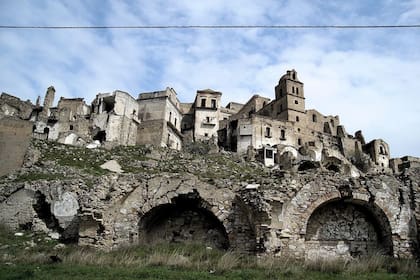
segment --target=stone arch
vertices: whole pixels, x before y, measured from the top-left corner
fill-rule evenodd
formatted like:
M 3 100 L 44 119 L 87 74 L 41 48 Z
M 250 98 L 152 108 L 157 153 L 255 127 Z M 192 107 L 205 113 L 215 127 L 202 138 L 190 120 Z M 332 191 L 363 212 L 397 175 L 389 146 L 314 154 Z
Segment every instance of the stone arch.
M 181 194 L 171 199 L 170 203 L 161 204 L 154 207 L 140 217 L 139 225 L 139 241 L 150 244 L 157 243 L 197 243 L 221 249 L 229 249 L 229 238 L 225 227 L 222 221 L 213 213 L 209 204 L 199 196 L 198 192 L 194 191 L 186 194 Z
M 286 147 L 282 148 L 279 154 L 279 156 L 287 152 L 289 152 L 293 157 L 295 160 L 298 156 L 298 150 L 292 146 L 284 146 Z
M 393 251 L 392 233 L 390 223 L 385 212 L 374 203 L 358 199 L 350 198 L 335 198 L 320 203 L 310 214 L 307 218 L 304 227 L 301 232 L 305 235 L 306 258 L 348 256 L 355 257 L 374 253 L 378 251 L 388 255 L 392 255 Z
M 300 162 L 298 166 L 298 171 L 304 171 L 306 170 L 319 168 L 320 166 L 319 162 L 312 161 L 308 160 L 304 160 Z

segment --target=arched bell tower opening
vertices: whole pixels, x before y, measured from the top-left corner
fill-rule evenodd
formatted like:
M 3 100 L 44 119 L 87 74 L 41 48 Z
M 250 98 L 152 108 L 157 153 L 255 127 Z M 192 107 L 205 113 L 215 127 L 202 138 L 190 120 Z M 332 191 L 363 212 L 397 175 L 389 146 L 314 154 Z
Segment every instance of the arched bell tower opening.
M 318 207 L 312 214 L 307 222 L 305 239 L 306 255 L 307 258 L 322 257 L 357 257 L 370 255 L 379 253 L 386 255 L 392 255 L 393 251 L 391 230 L 389 222 L 384 212 L 372 203 L 351 199 L 341 199 L 327 202 Z
M 175 198 L 169 203 L 157 206 L 152 209 L 141 217 L 139 224 L 139 237 L 140 243 L 150 244 L 169 243 L 189 243 L 200 244 L 221 249 L 229 249 L 229 240 L 225 229 L 222 223 L 210 210 L 206 202 L 201 198 L 197 192 L 193 192 L 188 194 L 182 194 Z

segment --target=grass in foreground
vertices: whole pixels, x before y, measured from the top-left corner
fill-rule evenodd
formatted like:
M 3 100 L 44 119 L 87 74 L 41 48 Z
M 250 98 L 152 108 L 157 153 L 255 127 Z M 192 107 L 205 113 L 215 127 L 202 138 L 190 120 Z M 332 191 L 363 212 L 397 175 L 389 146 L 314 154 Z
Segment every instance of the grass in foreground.
M 74 246 L 57 247 L 57 243 L 27 231 L 21 236 L 15 236 L 0 227 L 0 279 L 81 279 L 85 280 L 94 279 L 265 279 L 414 279 L 420 279 L 420 271 L 414 261 L 397 260 L 379 255 L 375 255 L 350 262 L 341 260 L 331 261 L 320 260 L 309 262 L 305 262 L 282 258 L 246 256 L 227 251 L 222 251 L 195 244 L 171 244 L 135 246 L 123 248 L 110 252 L 106 252 Z M 50 256 L 57 256 L 62 262 L 54 262 Z
M 392 279 L 419 279 L 418 275 L 398 274 L 391 274 L 384 272 L 356 273 L 341 272 L 339 273 L 331 273 L 315 271 L 307 271 L 304 269 L 293 271 L 283 271 L 279 269 L 266 270 L 261 268 L 252 268 L 234 269 L 227 271 L 210 271 L 167 266 L 125 267 L 114 267 L 94 265 L 69 265 L 65 264 L 47 265 L 26 265 L 21 264 L 17 265 L 9 266 L 0 265 L 0 279 L 64 279 L 81 279 L 85 280 L 96 279 L 193 279 L 295 279 L 379 279 L 383 280 Z

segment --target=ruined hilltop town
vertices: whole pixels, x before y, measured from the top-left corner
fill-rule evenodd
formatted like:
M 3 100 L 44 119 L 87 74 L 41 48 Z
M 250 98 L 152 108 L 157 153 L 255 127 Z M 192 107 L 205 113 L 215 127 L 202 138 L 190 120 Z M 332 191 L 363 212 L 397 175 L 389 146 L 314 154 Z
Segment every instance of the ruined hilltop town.
M 57 106 L 53 107 L 55 88 L 48 87 L 42 107 L 39 96 L 35 105 L 28 101 L 24 102 L 15 97 L 3 92 L 0 99 L 0 118 L 12 116 L 32 123 L 32 134 L 34 138 L 45 139 L 71 145 L 85 146 L 93 142 L 98 145 L 137 145 L 152 144 L 177 150 L 181 150 L 184 144 L 193 141 L 209 141 L 218 145 L 219 149 L 240 153 L 246 153 L 263 161 L 266 166 L 280 165 L 280 168 L 290 167 L 293 161 L 318 162 L 328 157 L 341 161 L 356 161 L 367 160 L 381 170 L 393 169 L 394 173 L 411 162 L 417 162 L 416 158 L 390 159 L 389 146 L 383 139 L 376 139 L 366 143 L 361 131 L 357 131 L 354 135 L 348 134 L 337 116 L 325 116 L 314 109 L 306 109 L 304 85 L 299 79 L 295 70 L 290 70 L 280 78 L 275 88 L 275 99 L 254 95 L 244 104 L 230 102 L 224 108 L 221 104 L 222 93 L 210 89 L 198 90 L 193 103 L 180 103 L 175 90 L 169 87 L 161 91 L 139 93 L 137 100 L 128 93 L 118 90 L 111 93 L 99 93 L 89 106 L 82 98 L 60 98 Z M 339 168 L 333 161 L 323 164 L 328 169 L 335 169 Z
M 254 95 L 244 104 L 230 102 L 224 108 L 221 104 L 222 93 L 210 89 L 198 90 L 193 103 L 180 103 L 175 90 L 169 87 L 164 90 L 139 94 L 137 99 L 120 90 L 98 94 L 91 104 L 86 104 L 83 98 L 60 98 L 55 108 L 53 104 L 56 93 L 52 86 L 47 89 L 42 106 L 39 97 L 35 104 L 5 93 L 0 98 L 0 223 L 14 230 L 42 231 L 61 242 L 110 249 L 145 242 L 196 242 L 209 246 L 251 254 L 283 256 L 301 259 L 333 258 L 354 258 L 379 253 L 400 258 L 418 258 L 420 239 L 420 159 L 414 157 L 390 158 L 390 146 L 382 139 L 366 141 L 360 131 L 349 135 L 337 116 L 326 116 L 314 109 L 306 109 L 304 85 L 294 69 L 281 76 L 274 90 L 275 99 Z M 201 143 L 210 148 L 205 153 L 190 148 Z

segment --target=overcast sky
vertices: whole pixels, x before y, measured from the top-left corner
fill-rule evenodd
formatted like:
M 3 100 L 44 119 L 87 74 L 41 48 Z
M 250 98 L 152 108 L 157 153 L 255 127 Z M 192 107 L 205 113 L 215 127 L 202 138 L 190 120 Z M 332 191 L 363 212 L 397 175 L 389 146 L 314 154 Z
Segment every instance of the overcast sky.
M 135 98 L 141 92 L 160 90 L 169 86 L 174 88 L 182 102 L 192 102 L 198 89 L 211 88 L 223 92 L 222 100 L 225 106 L 229 101 L 246 102 L 254 93 L 274 99 L 274 87 L 282 75 L 289 69 L 296 69 L 300 80 L 305 84 L 306 107 L 316 109 L 325 115 L 339 115 L 349 134 L 361 129 L 367 141 L 380 137 L 389 143 L 393 158 L 407 155 L 420 156 L 420 28 L 400 29 L 351 30 L 347 29 L 310 29 L 298 30 L 270 29 L 198 30 L 182 29 L 30 30 L 0 29 L 0 90 L 34 102 L 39 94 L 42 98 L 48 86 L 54 85 L 57 97 L 84 97 L 89 104 L 98 92 L 110 92 L 116 89 L 127 91 Z M 114 26 L 141 25 L 389 25 L 420 24 L 420 0 L 359 0 L 353 1 L 329 0 L 296 0 L 290 1 L 272 0 L 150 1 L 94 1 L 46 1 L 0 0 L 0 25 L 81 25 L 85 26 L 106 25 Z

